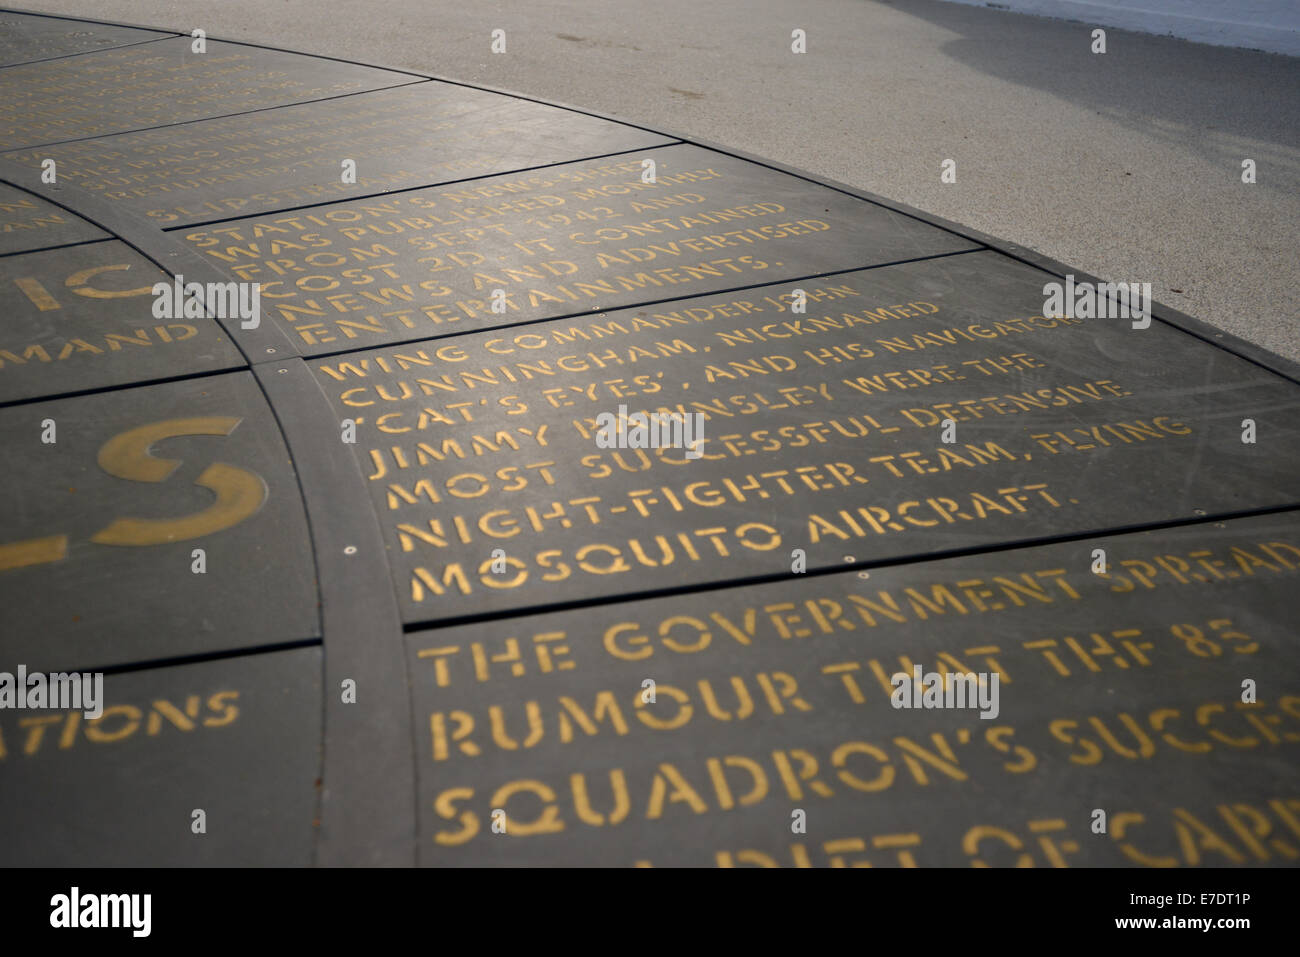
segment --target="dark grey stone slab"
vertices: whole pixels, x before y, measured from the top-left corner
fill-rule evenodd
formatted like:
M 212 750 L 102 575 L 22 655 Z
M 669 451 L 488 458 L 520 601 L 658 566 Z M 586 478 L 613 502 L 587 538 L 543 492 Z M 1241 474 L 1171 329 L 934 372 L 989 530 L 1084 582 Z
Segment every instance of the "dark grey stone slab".
M 427 865 L 882 866 L 1293 866 L 1300 853 L 1300 663 L 1295 653 L 1295 592 L 1300 580 L 1300 517 L 1288 514 L 884 568 L 578 610 L 409 635 L 421 811 L 421 861 Z M 892 675 L 926 673 L 982 675 L 986 697 L 973 708 L 895 708 Z M 1106 575 L 1092 572 L 1095 548 L 1106 550 Z M 1105 833 L 1094 833 L 1095 811 L 1105 811 Z M 1246 680 L 1255 682 L 1255 702 L 1242 701 Z M 495 810 L 504 811 L 504 834 L 492 828 Z
M 34 195 L 0 183 L 0 255 L 106 238 L 108 234 L 92 224 Z
M 7 68 L 0 72 L 0 149 L 10 150 L 249 111 L 401 84 L 412 79 L 406 75 L 316 58 L 209 41 L 203 54 L 193 53 L 189 36 L 75 57 Z
M 0 258 L 0 308 L 6 317 L 0 349 L 0 403 L 238 367 L 245 362 L 217 322 L 209 318 L 154 318 L 151 288 L 156 282 L 173 282 L 171 278 L 124 243 L 109 241 Z
M 320 765 L 321 652 L 313 647 L 103 677 L 104 711 L 97 721 L 75 711 L 0 710 L 0 861 L 5 867 L 190 866 L 308 866 L 312 859 L 313 821 Z M 203 811 L 204 833 L 195 833 L 195 810 Z M 14 673 L 8 655 L 0 669 Z
M 300 641 L 319 636 L 314 565 L 294 469 L 270 409 L 249 372 L 233 373 L 0 409 L 0 438 L 6 451 L 8 507 L 0 515 L 0 602 L 6 610 L 0 653 L 35 670 L 90 669 Z M 202 549 L 205 572 L 197 573 L 195 549 Z M 55 443 L 41 441 L 53 423 Z
M 181 230 L 177 234 L 232 279 L 263 283 L 265 317 L 283 326 L 305 355 L 458 333 L 762 283 L 802 275 L 882 264 L 974 248 L 972 243 L 898 213 L 717 152 L 690 146 L 668 146 L 611 158 L 572 163 L 524 173 Z M 644 161 L 655 162 L 655 184 L 642 182 Z M 493 312 L 494 291 L 500 289 L 502 312 Z
M 355 444 L 385 534 L 405 620 L 417 622 L 789 573 L 801 556 L 809 569 L 868 562 L 1300 503 L 1300 441 L 1295 384 L 1158 322 L 1140 331 L 1126 321 L 1043 318 L 1043 272 L 988 251 L 738 292 L 317 360 L 312 364 L 340 419 L 356 422 Z M 623 412 L 703 415 L 701 457 L 691 460 L 683 448 L 601 448 L 600 415 L 616 417 Z M 795 286 L 809 297 L 805 315 L 787 308 Z M 1255 421 L 1256 444 L 1242 443 L 1245 419 Z M 339 433 L 320 437 L 347 455 Z M 952 444 L 944 442 L 944 419 L 953 420 Z
M 1291 645 L 1300 550 L 1300 430 L 1295 382 L 1168 326 L 1043 318 L 1045 275 L 913 214 L 737 156 L 560 109 L 389 71 L 217 42 L 198 56 L 184 37 L 0 69 L 0 176 L 47 199 L 0 205 L 0 432 L 10 479 L 0 522 L 0 671 L 111 668 L 104 720 L 0 711 L 0 864 L 347 864 L 956 865 L 1293 864 L 1300 859 L 1300 668 Z M 190 279 L 261 282 L 263 326 L 247 333 L 206 319 L 186 338 L 152 316 L 153 262 Z M 912 666 L 998 676 L 998 713 L 891 708 L 888 678 Z M 700 413 L 704 457 L 598 444 L 597 416 L 621 411 Z M 59 183 L 39 183 L 42 160 L 58 160 Z M 208 834 L 191 833 L 193 810 L 204 809 Z M 356 184 L 341 182 L 342 160 L 356 160 Z
M 64 144 L 54 148 L 16 153 L 9 157 L 39 171 L 41 159 L 53 156 L 63 179 L 164 226 L 183 225 L 463 179 L 667 143 L 668 137 L 561 109 L 447 83 L 431 82 L 189 125 Z M 354 182 L 343 182 L 343 160 L 355 162 Z
M 143 42 L 168 36 L 161 32 L 50 17 L 0 12 L 0 67 L 37 60 L 78 54 Z

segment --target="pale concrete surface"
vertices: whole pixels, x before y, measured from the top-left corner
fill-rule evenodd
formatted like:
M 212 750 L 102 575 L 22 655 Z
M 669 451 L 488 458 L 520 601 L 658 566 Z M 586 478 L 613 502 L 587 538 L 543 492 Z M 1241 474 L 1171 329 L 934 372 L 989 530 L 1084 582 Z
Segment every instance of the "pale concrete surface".
M 1281 354 L 1300 361 L 1300 314 L 1295 289 L 1300 231 L 1300 59 L 1109 29 L 1106 55 L 1091 54 L 1090 25 L 930 0 L 719 0 L 464 2 L 443 0 L 25 0 L 23 8 L 189 31 L 428 72 L 558 101 L 726 144 L 880 194 L 1033 249 L 1109 280 L 1151 282 L 1156 299 Z M 940 164 L 947 157 L 957 161 L 957 184 L 940 183 Z M 792 54 L 790 36 L 793 28 L 807 31 L 808 53 Z M 1248 157 L 1257 163 L 1257 184 L 1241 183 L 1241 162 Z M 493 29 L 506 30 L 507 53 L 489 52 Z

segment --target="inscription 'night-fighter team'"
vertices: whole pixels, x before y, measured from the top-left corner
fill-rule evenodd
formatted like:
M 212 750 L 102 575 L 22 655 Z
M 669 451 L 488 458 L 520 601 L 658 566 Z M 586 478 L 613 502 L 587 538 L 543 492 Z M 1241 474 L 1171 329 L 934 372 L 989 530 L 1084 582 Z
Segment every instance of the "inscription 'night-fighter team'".
M 747 293 L 509 329 L 317 360 L 313 365 L 339 416 L 356 427 L 355 449 L 388 536 L 406 620 L 419 621 L 510 605 L 523 608 L 565 598 L 605 596 L 656 585 L 788 573 L 794 549 L 805 551 L 809 566 L 840 564 L 845 556 L 885 557 L 952 543 L 1105 525 L 1170 505 L 1165 497 L 1141 504 L 1132 496 L 1100 498 L 1078 484 L 1079 463 L 1102 457 L 1170 463 L 1195 451 L 1226 418 L 1223 398 L 1184 399 L 1150 394 L 1144 371 L 1121 369 L 1107 374 L 1082 351 L 1094 337 L 1085 320 L 1036 314 L 958 314 L 941 297 L 881 296 L 911 288 L 907 265 L 803 283 L 807 311 L 796 314 L 789 287 L 760 287 Z M 696 448 L 601 448 L 600 415 L 621 406 L 644 414 L 700 416 L 704 435 Z M 964 256 L 947 260 L 957 286 Z M 1259 477 L 1264 485 L 1286 482 L 1281 472 Z

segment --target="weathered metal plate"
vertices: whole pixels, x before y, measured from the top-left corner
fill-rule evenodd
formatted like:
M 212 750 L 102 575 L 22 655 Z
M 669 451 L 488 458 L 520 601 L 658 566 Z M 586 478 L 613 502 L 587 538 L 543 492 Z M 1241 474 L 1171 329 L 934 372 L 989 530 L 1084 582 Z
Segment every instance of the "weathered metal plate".
M 408 86 L 258 113 L 209 120 L 179 128 L 166 128 L 78 142 L 7 156 L 37 170 L 45 157 L 55 158 L 61 178 L 166 227 L 183 225 L 451 181 L 664 144 L 668 137 L 574 112 L 433 80 Z M 343 169 L 346 159 L 354 164 L 349 182 Z
M 340 434 L 321 437 L 360 459 L 384 530 L 406 622 L 428 621 L 789 573 L 800 560 L 813 569 L 1100 530 L 1300 503 L 1300 430 L 1295 421 L 1296 385 L 1158 322 L 1141 331 L 1120 320 L 1043 319 L 1042 272 L 988 251 L 799 282 L 808 299 L 805 315 L 788 311 L 792 284 L 312 361 L 341 422 Z M 600 415 L 619 416 L 658 412 L 702 415 L 700 458 L 690 459 L 683 448 L 601 448 Z M 355 422 L 356 443 L 339 442 L 345 420 Z M 1243 420 L 1252 419 L 1258 442 L 1243 444 Z M 953 420 L 952 443 L 944 442 L 944 419 Z
M 421 861 L 431 865 L 875 866 L 1056 866 L 1293 865 L 1300 853 L 1300 661 L 1295 654 L 1294 595 L 1300 580 L 1300 518 L 1291 514 L 877 569 L 868 578 L 849 572 L 408 635 L 420 783 Z M 892 678 L 920 666 L 923 674 L 975 674 L 985 682 L 973 708 L 894 707 Z M 1107 574 L 1093 574 L 1094 548 L 1107 551 Z M 1105 812 L 1105 833 L 1093 831 L 1097 810 Z M 1258 700 L 1243 703 L 1248 678 Z
M 287 53 L 208 41 L 205 54 L 193 53 L 189 36 L 62 59 L 11 67 L 0 71 L 0 149 L 9 150 L 226 115 L 406 83 L 411 77 L 388 71 Z
M 103 676 L 103 714 L 95 721 L 76 711 L 0 711 L 0 866 L 308 866 L 312 859 L 313 821 L 320 767 L 321 649 L 313 647 L 174 667 Z M 196 810 L 203 811 L 203 833 L 196 833 Z
M 0 182 L 0 256 L 21 251 L 41 249 L 105 238 L 109 235 L 92 224 L 34 195 Z
M 0 67 L 39 60 L 72 55 L 159 39 L 170 35 L 161 32 L 51 17 L 0 12 Z
M 154 318 L 152 287 L 156 282 L 173 282 L 171 278 L 122 242 L 109 241 L 0 258 L 0 310 L 5 318 L 0 346 L 0 403 L 240 367 L 244 359 L 214 318 Z
M 274 418 L 250 372 L 240 372 L 19 406 L 0 410 L 0 442 L 7 453 L 7 506 L 0 514 L 0 603 L 5 609 L 3 649 L 7 660 L 25 663 L 31 670 L 93 669 L 300 641 L 319 635 L 313 560 L 295 474 Z
M 265 319 L 279 323 L 306 355 L 454 334 L 776 281 L 783 278 L 883 264 L 975 248 L 972 242 L 871 203 L 709 150 L 691 146 L 667 146 L 618 157 L 567 164 L 519 174 L 181 230 L 177 234 L 232 279 L 262 283 Z M 642 182 L 645 161 L 654 162 L 655 184 Z

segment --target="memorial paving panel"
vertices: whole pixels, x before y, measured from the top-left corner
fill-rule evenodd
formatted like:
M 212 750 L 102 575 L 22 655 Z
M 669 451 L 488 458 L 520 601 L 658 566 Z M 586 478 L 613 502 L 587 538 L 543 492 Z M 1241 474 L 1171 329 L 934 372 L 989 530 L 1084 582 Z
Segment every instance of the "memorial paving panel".
M 1300 663 L 1295 653 L 1294 594 L 1300 580 L 1300 517 L 1293 513 L 858 572 L 844 572 L 408 635 L 420 793 L 420 860 L 426 865 L 889 866 L 1294 866 L 1300 855 Z M 1106 573 L 1092 571 L 1098 547 L 1106 552 Z
M 51 61 L 11 67 L 0 71 L 0 149 L 9 150 L 243 112 L 406 83 L 413 78 L 403 74 L 298 55 L 209 41 L 203 54 L 193 53 L 189 36 Z
M 195 664 L 104 676 L 99 717 L 80 711 L 0 711 L 0 866 L 308 866 L 311 860 L 317 779 L 320 775 L 321 649 L 305 648 Z M 204 832 L 195 834 L 195 810 L 203 811 Z M 0 670 L 15 668 L 8 655 Z
M 92 224 L 36 196 L 0 182 L 0 255 L 106 238 L 108 234 Z
M 33 189 L 51 159 L 70 210 L 0 182 L 0 433 L 8 475 L 0 529 L 0 864 L 168 865 L 410 864 L 454 865 L 845 866 L 1293 866 L 1300 861 L 1300 671 L 1294 626 L 1300 559 L 1300 396 L 1292 367 L 1233 354 L 1164 322 L 1062 315 L 1046 301 L 1051 275 L 919 218 L 758 163 L 601 118 L 413 75 L 213 40 L 198 54 L 187 37 L 0 12 L 0 147 L 8 181 Z M 262 330 L 236 348 L 218 321 L 152 291 L 181 271 L 238 310 L 256 283 Z M 14 702 L 12 674 L 108 670 L 99 704 Z
M 416 622 L 788 573 L 797 563 L 820 568 L 1269 507 L 1300 504 L 1300 449 L 1295 384 L 1160 322 L 1137 330 L 1126 320 L 1043 317 L 1044 273 L 988 251 L 720 295 L 311 361 L 352 444 L 322 436 L 360 461 L 384 532 L 404 620 Z M 678 415 L 677 431 L 635 429 L 638 414 L 651 424 Z M 795 284 L 807 296 L 806 314 L 790 312 Z M 1258 441 L 1243 442 L 1247 418 Z
M 567 164 L 524 173 L 186 229 L 176 232 L 232 280 L 262 283 L 265 319 L 279 323 L 303 354 L 317 354 L 465 332 L 769 282 L 809 274 L 870 266 L 972 249 L 976 244 L 881 206 L 713 151 L 692 146 L 667 146 L 624 156 Z M 644 182 L 650 161 L 654 164 L 655 182 Z
M 173 283 L 173 279 L 121 241 L 109 241 L 0 258 L 0 308 L 5 316 L 0 351 L 0 403 L 243 366 L 244 359 L 215 319 L 190 317 L 156 318 L 151 290 L 157 282 Z
M 81 21 L 6 12 L 0 12 L 0 67 L 37 60 L 66 56 L 168 37 L 167 33 Z
M 7 156 L 39 170 L 42 159 L 55 158 L 62 178 L 162 225 L 183 225 L 461 179 L 663 144 L 668 137 L 565 110 L 435 80 L 403 87 L 187 125 L 88 140 Z M 343 182 L 343 161 L 355 163 L 353 182 Z
M 299 641 L 319 635 L 313 561 L 296 477 L 274 418 L 250 372 L 240 372 L 0 409 L 0 436 L 7 462 L 6 507 L 0 514 L 0 601 L 5 609 L 5 653 L 32 670 L 91 669 Z

